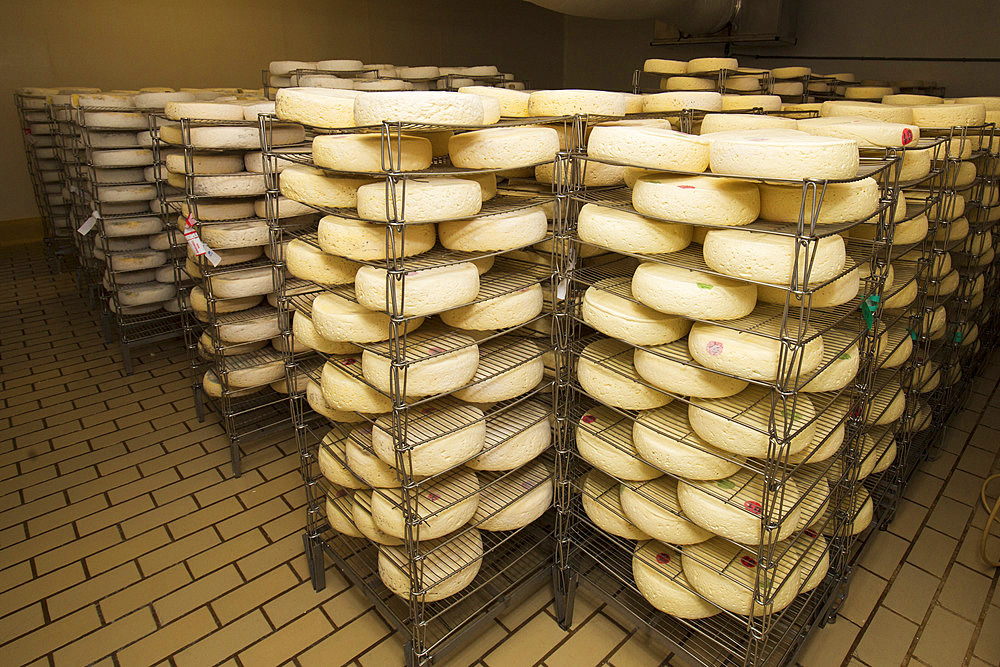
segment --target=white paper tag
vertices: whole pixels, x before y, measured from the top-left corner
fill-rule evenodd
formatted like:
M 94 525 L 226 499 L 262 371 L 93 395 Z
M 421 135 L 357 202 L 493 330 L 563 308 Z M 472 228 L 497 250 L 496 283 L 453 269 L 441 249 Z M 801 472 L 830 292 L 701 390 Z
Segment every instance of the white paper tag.
M 95 226 L 98 219 L 98 215 L 97 212 L 92 212 L 91 216 L 78 228 L 78 232 L 82 235 L 87 235 L 93 228 Z
M 218 266 L 221 261 L 221 257 L 203 242 L 198 235 L 190 214 L 186 220 L 186 229 L 184 236 L 189 246 L 196 256 L 205 256 L 213 266 Z
M 566 298 L 568 290 L 568 280 L 563 280 L 557 285 L 556 292 L 556 298 L 559 300 L 563 300 Z

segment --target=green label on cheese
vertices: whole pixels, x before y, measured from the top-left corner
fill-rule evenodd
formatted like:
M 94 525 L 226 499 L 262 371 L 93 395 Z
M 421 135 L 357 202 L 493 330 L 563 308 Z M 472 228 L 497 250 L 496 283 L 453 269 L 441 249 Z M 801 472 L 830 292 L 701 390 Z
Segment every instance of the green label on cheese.
M 709 284 L 699 282 L 695 284 L 701 289 L 713 289 L 713 286 Z

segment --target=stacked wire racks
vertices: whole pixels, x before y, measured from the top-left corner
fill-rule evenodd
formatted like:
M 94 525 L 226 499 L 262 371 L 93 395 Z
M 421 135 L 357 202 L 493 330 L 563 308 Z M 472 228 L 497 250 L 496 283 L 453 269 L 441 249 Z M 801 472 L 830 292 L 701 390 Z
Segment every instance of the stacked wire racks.
M 112 336 L 118 340 L 126 373 L 132 373 L 132 351 L 137 347 L 181 336 L 181 310 L 171 256 L 176 250 L 167 236 L 163 235 L 165 214 L 159 207 L 149 110 L 136 107 L 132 95 L 104 94 L 74 95 L 70 105 L 82 147 L 83 187 L 78 189 L 82 216 L 90 206 L 90 214 L 77 230 L 81 236 L 94 236 L 92 256 L 105 267 L 101 279 L 104 319 Z
M 891 151 L 858 158 L 856 174 L 848 167 L 840 177 L 779 176 L 764 157 L 755 165 L 726 164 L 722 138 L 712 140 L 710 174 L 708 145 L 659 129 L 593 126 L 587 118 L 573 135 L 590 139 L 559 159 L 558 281 L 567 290 L 556 306 L 562 393 L 557 400 L 557 424 L 561 424 L 557 597 L 569 623 L 577 586 L 587 587 L 696 664 L 787 664 L 811 628 L 833 615 L 843 596 L 854 536 L 870 524 L 872 507 L 862 480 L 894 462 L 895 450 L 879 431 L 896 396 L 877 384 L 876 359 L 886 339 L 879 302 L 889 269 L 890 236 L 900 158 Z M 644 131 L 670 143 L 664 151 L 629 150 Z M 864 191 L 866 206 L 844 208 L 844 200 Z M 605 185 L 619 169 L 631 187 Z M 610 251 L 615 255 L 594 267 L 584 259 Z M 869 231 L 859 237 L 844 237 L 856 227 Z M 699 115 L 676 124 L 708 122 Z
M 281 126 L 276 118 L 261 117 L 268 160 L 268 217 L 274 231 L 278 262 L 290 274 L 279 302 L 287 337 L 286 362 L 308 500 L 305 542 L 316 587 L 323 587 L 326 556 L 368 595 L 383 616 L 406 637 L 407 664 L 428 664 L 469 639 L 501 611 L 552 580 L 554 359 L 551 336 L 553 179 L 551 162 L 572 124 L 569 118 L 506 120 L 490 126 L 400 122 L 345 128 L 317 121 L 303 145 L 283 148 L 270 141 Z M 455 157 L 456 146 L 519 136 L 541 131 L 546 139 L 542 157 L 502 155 L 503 166 L 472 165 Z M 318 224 L 291 223 L 288 216 L 304 211 L 323 213 Z M 277 116 L 285 117 L 279 93 Z
M 166 185 L 184 193 L 176 215 L 176 236 L 187 249 L 177 265 L 179 283 L 189 286 L 183 328 L 193 379 L 194 400 L 200 415 L 207 405 L 221 417 L 229 438 L 233 474 L 239 476 L 248 443 L 290 426 L 281 331 L 276 300 L 285 277 L 273 260 L 271 231 L 264 217 L 265 180 L 257 114 L 260 108 L 251 101 L 168 105 L 165 119 L 158 133 L 160 152 L 165 155 Z M 301 128 L 292 140 L 302 139 Z

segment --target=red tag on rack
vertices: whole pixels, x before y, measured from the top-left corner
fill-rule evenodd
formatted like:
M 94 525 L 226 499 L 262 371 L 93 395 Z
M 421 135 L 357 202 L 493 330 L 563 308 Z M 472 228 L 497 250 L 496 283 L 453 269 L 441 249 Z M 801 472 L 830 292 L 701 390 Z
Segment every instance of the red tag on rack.
M 213 266 L 218 266 L 221 262 L 221 257 L 213 250 L 204 243 L 197 234 L 197 230 L 190 214 L 186 217 L 186 228 L 183 235 L 189 246 L 196 256 L 205 256 Z

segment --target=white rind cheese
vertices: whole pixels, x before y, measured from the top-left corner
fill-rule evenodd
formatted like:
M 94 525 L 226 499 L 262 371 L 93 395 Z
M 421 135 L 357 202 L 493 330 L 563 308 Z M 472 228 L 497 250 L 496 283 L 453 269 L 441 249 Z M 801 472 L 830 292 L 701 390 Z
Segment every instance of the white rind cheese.
M 362 266 L 354 277 L 356 296 L 359 303 L 370 310 L 382 312 L 396 312 L 407 316 L 432 314 L 455 307 L 468 304 L 477 298 L 480 286 L 479 271 L 473 263 L 466 262 L 410 272 L 393 285 L 393 303 L 387 302 L 387 270 L 368 266 Z
M 639 540 L 646 540 L 651 538 L 629 521 L 622 508 L 620 497 L 620 483 L 598 470 L 591 470 L 579 481 L 584 511 L 597 527 L 609 533 L 626 539 Z
M 661 542 L 652 540 L 639 546 L 633 555 L 632 570 L 636 586 L 645 599 L 655 608 L 672 616 L 689 619 L 707 618 L 719 613 L 719 608 L 697 595 L 685 577 L 681 567 L 681 554 Z
M 555 129 L 543 127 L 502 127 L 455 134 L 449 140 L 449 152 L 453 164 L 458 167 L 474 169 L 512 169 L 535 165 L 555 159 L 559 149 L 559 136 Z
M 478 182 L 472 180 L 447 177 L 418 177 L 395 183 L 395 199 L 398 210 L 394 211 L 387 207 L 387 191 L 388 185 L 384 183 L 371 183 L 357 188 L 356 201 L 359 216 L 367 220 L 379 221 L 402 220 L 409 222 L 431 222 L 472 217 L 480 212 L 482 205 L 482 189 Z M 285 176 L 287 169 L 282 175 L 282 184 Z
M 631 419 L 605 406 L 595 406 L 587 411 L 580 419 L 575 430 L 575 435 L 577 450 L 580 456 L 596 468 L 621 480 L 644 481 L 661 477 L 663 473 L 642 460 L 633 442 Z
M 821 238 L 809 244 L 808 250 L 798 247 L 794 237 L 757 233 L 735 229 L 712 229 L 706 235 L 703 245 L 703 253 L 706 264 L 715 271 L 738 278 L 776 284 L 791 284 L 794 277 L 801 286 L 806 280 L 806 268 L 810 269 L 808 279 L 810 285 L 833 279 L 843 272 L 847 261 L 846 246 L 843 237 L 836 235 Z
M 709 160 L 709 144 L 706 139 L 676 131 L 647 126 L 602 125 L 592 129 L 588 142 L 588 154 L 594 158 L 652 169 L 700 172 L 707 168 Z
M 609 406 L 627 409 L 648 409 L 661 407 L 670 402 L 671 397 L 653 388 L 643 384 L 633 364 L 633 348 L 627 344 L 613 339 L 603 339 L 590 344 L 585 348 L 578 362 L 578 380 L 585 391 L 593 397 Z M 609 364 L 610 360 L 613 364 L 613 369 Z
M 794 179 L 809 178 L 844 179 L 852 178 L 857 174 L 859 163 L 857 141 L 830 137 L 819 137 L 795 130 L 748 130 L 735 132 L 720 132 L 709 135 L 711 145 L 710 166 L 713 173 L 747 176 Z
M 366 133 L 362 134 L 337 134 L 316 136 L 312 144 L 313 162 L 318 166 L 334 170 L 350 172 L 413 171 L 429 168 L 432 160 L 431 142 L 423 137 L 404 135 L 397 138 L 392 132 L 385 136 L 380 133 Z
M 665 314 L 619 295 L 605 288 L 617 285 L 617 279 L 605 279 L 588 288 L 583 297 L 581 314 L 585 321 L 599 331 L 607 335 L 635 345 L 660 345 L 670 343 L 686 335 L 691 325 L 690 321 L 677 316 Z
M 692 358 L 704 367 L 742 378 L 771 382 L 784 378 L 788 372 L 808 373 L 820 365 L 823 354 L 823 338 L 810 327 L 803 327 L 802 338 L 812 337 L 793 358 L 779 339 L 781 328 L 781 322 L 769 321 L 754 328 L 754 334 L 704 322 L 695 322 L 688 336 L 688 345 Z M 796 332 L 801 325 L 798 320 L 788 317 L 787 331 Z M 784 350 L 786 368 L 781 368 L 779 360 Z
M 633 205 L 639 213 L 657 218 L 684 223 L 735 226 L 746 225 L 756 220 L 761 211 L 761 202 L 757 184 L 745 181 L 709 177 L 656 175 L 640 177 L 635 183 L 632 196 Z
M 769 457 L 771 443 L 768 432 L 771 413 L 771 399 L 768 389 L 757 386 L 750 386 L 741 393 L 726 399 L 694 399 L 689 406 L 688 415 L 692 428 L 704 440 L 717 448 L 744 456 Z M 802 451 L 813 441 L 817 427 L 813 405 L 807 397 L 801 395 L 796 398 L 794 411 L 788 418 L 781 418 L 780 400 L 776 412 L 782 422 L 788 421 L 790 425 L 789 437 L 782 443 L 780 455 Z M 776 429 L 784 430 L 783 424 L 777 424 Z
M 642 303 L 660 312 L 698 319 L 717 320 L 739 319 L 752 312 L 757 300 L 757 286 L 740 281 L 683 268 L 655 263 L 644 263 L 637 268 L 632 280 L 632 293 Z

